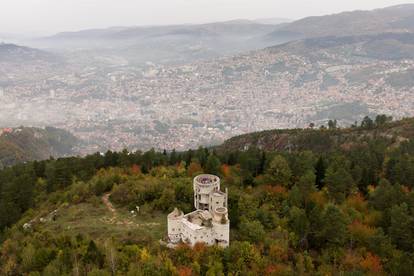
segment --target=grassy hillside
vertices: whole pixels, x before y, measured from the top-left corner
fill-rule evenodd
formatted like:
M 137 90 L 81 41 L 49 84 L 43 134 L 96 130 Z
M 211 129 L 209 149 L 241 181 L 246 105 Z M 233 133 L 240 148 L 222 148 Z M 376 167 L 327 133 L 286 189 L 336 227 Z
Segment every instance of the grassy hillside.
M 56 157 L 63 156 L 67 156 L 73 154 L 72 148 L 79 142 L 78 139 L 68 132 L 63 130 L 49 127 L 44 129 L 21 127 L 20 128 L 8 129 L 3 129 L 0 138 L 0 167 L 13 165 L 13 164 L 35 160 L 40 160 L 47 159 L 52 156 Z

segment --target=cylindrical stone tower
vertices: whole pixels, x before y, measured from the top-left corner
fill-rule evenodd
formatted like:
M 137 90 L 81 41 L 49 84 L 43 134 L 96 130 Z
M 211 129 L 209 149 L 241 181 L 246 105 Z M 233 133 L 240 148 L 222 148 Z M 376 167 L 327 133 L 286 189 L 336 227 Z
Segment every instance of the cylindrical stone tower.
M 204 174 L 198 176 L 194 178 L 193 184 L 194 192 L 194 205 L 197 210 L 210 210 L 210 193 L 216 191 L 220 191 L 220 178 L 214 175 Z

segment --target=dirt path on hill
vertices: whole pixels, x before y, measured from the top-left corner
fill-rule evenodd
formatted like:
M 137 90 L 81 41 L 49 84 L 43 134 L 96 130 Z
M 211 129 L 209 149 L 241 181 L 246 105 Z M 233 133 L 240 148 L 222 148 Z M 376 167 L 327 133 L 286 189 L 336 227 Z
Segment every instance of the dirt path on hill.
M 116 209 L 110 201 L 109 198 L 111 194 L 112 193 L 107 193 L 102 196 L 102 201 L 106 207 L 112 214 L 112 218 L 106 217 L 106 216 L 101 219 L 101 221 L 102 221 L 109 224 L 113 224 L 127 226 L 132 226 L 138 228 L 142 227 L 143 226 L 158 226 L 161 224 L 155 222 L 149 223 L 138 223 L 134 222 L 132 218 L 128 218 L 122 219 L 119 218 Z
M 116 210 L 112 204 L 109 199 L 110 193 L 108 193 L 102 196 L 102 200 L 105 205 L 109 211 L 114 215 L 112 216 L 116 216 Z

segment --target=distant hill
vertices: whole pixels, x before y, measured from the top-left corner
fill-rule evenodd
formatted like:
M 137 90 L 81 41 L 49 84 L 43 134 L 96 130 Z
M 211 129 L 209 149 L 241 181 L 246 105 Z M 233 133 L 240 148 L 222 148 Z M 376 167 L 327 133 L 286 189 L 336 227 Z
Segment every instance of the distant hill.
M 124 39 L 134 41 L 139 39 L 163 36 L 167 37 L 177 35 L 197 35 L 201 34 L 205 35 L 209 34 L 214 36 L 229 35 L 237 36 L 244 35 L 253 36 L 261 33 L 265 33 L 275 28 L 272 26 L 267 26 L 270 24 L 264 24 L 253 21 L 245 20 L 231 20 L 233 21 L 218 22 L 202 24 L 166 25 L 168 26 L 150 26 L 128 27 L 115 27 L 104 29 L 98 29 L 84 30 L 76 32 L 67 32 L 59 33 L 53 36 L 42 38 L 41 40 L 53 42 L 53 41 L 76 40 L 89 39 L 93 41 L 109 39 L 120 40 Z
M 304 55 L 314 55 L 326 50 L 327 51 L 335 51 L 335 54 L 342 55 L 346 57 L 365 58 L 387 60 L 410 59 L 414 58 L 414 33 L 380 33 L 382 34 L 354 36 L 340 36 L 342 37 L 332 36 L 306 39 L 284 45 L 271 48 L 270 49 L 278 50 L 283 49 L 291 54 Z
M 257 18 L 259 19 L 255 19 L 254 22 L 262 24 L 269 24 L 273 25 L 286 24 L 291 22 L 295 20 L 284 18 Z
M 366 11 L 358 10 L 322 16 L 312 16 L 294 21 L 282 18 L 267 18 L 252 20 L 236 20 L 203 24 L 174 25 L 166 26 L 120 27 L 116 27 L 105 29 L 98 29 L 59 33 L 53 36 L 43 38 L 39 41 L 54 43 L 63 42 L 82 43 L 79 41 L 87 39 L 93 41 L 97 40 L 116 39 L 125 39 L 133 41 L 139 39 L 148 38 L 156 36 L 162 36 L 166 37 L 185 34 L 188 35 L 213 35 L 217 37 L 224 35 L 258 37 L 258 35 L 264 35 L 269 40 L 284 37 L 286 38 L 291 37 L 288 41 L 293 39 L 304 38 L 330 36 L 347 36 L 371 34 L 375 34 L 387 32 L 414 32 L 414 4 L 406 4 L 384 8 Z
M 74 154 L 73 147 L 79 143 L 78 139 L 65 130 L 49 127 L 44 128 L 46 129 L 23 127 L 17 128 L 8 128 L 0 129 L 0 167 L 13 165 L 14 164 L 34 160 L 41 160 L 46 159 L 52 156 L 55 157 L 66 156 Z
M 414 4 L 409 4 L 368 11 L 354 11 L 322 16 L 314 16 L 291 22 L 287 19 L 274 18 L 251 20 L 236 20 L 203 24 L 196 24 L 161 26 L 115 27 L 104 29 L 96 29 L 59 33 L 55 35 L 38 39 L 30 42 L 35 47 L 56 49 L 74 52 L 84 52 L 98 60 L 118 57 L 128 64 L 143 64 L 149 61 L 156 63 L 169 64 L 181 64 L 236 54 L 302 39 L 331 36 L 350 36 L 373 35 L 381 33 L 401 33 L 414 32 Z
M 355 145 L 364 144 L 364 140 L 375 138 L 383 138 L 388 141 L 390 146 L 410 139 L 414 139 L 414 118 L 409 118 L 385 124 L 379 127 L 374 127 L 370 129 L 365 129 L 360 127 L 329 130 L 325 129 L 299 129 L 271 130 L 247 134 L 234 137 L 224 142 L 218 149 L 222 151 L 229 151 L 244 150 L 253 147 L 269 151 L 300 150 L 310 150 L 316 152 L 326 152 L 334 149 L 345 148 Z
M 60 33 L 53 36 L 43 38 L 30 42 L 36 47 L 48 48 L 73 51 L 88 51 L 88 54 L 93 55 L 99 58 L 103 56 L 120 56 L 132 64 L 136 63 L 141 64 L 148 61 L 167 64 L 177 64 L 235 54 L 243 51 L 262 48 L 271 44 L 263 44 L 258 38 L 274 30 L 276 26 L 269 24 L 262 24 L 247 20 L 235 20 L 231 21 L 203 24 L 196 24 L 161 26 L 123 27 L 117 27 L 105 29 L 99 29 Z
M 39 61 L 54 62 L 58 61 L 58 57 L 56 55 L 40 50 L 36 49 L 13 44 L 4 43 L 0 43 L 0 62 L 30 62 Z
M 273 41 L 280 43 L 283 39 L 287 42 L 295 39 L 304 38 L 330 36 L 349 36 L 369 34 L 374 34 L 386 32 L 414 32 L 414 4 L 407 4 L 405 5 L 394 6 L 382 9 L 378 9 L 370 11 L 354 11 L 322 16 L 307 17 L 303 19 L 281 26 L 274 31 L 266 35 L 264 39 L 268 41 Z

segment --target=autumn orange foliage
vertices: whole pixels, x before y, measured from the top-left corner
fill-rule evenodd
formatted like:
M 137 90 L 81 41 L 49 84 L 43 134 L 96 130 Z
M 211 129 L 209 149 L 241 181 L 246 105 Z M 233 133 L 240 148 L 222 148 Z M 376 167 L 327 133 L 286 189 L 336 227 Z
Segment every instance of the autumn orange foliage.
M 190 259 L 191 257 L 196 260 L 202 259 L 201 258 L 203 254 L 204 254 L 206 250 L 206 246 L 205 243 L 199 242 L 197 243 L 196 243 L 192 249 L 192 251 L 188 251 L 191 253 Z
M 379 257 L 371 253 L 368 253 L 366 257 L 360 262 L 360 266 L 365 270 L 368 272 L 374 273 L 376 274 L 382 272 L 382 266 L 381 261 Z
M 195 162 L 191 162 L 187 170 L 187 172 L 188 176 L 193 177 L 194 175 L 203 171 L 201 166 L 200 164 Z
M 367 208 L 367 203 L 365 200 L 364 196 L 360 193 L 356 193 L 348 197 L 346 201 L 347 206 L 351 207 L 355 209 L 360 212 L 365 212 Z
M 325 195 L 322 191 L 317 192 L 311 193 L 309 197 L 311 201 L 320 207 L 322 207 L 326 205 L 328 201 L 326 196 Z
M 192 269 L 189 267 L 184 266 L 179 268 L 178 267 L 178 272 L 179 276 L 191 276 L 192 274 Z
M 205 243 L 199 242 L 195 244 L 193 248 L 193 251 L 196 252 L 200 252 L 202 253 L 206 248 L 206 247 Z
M 273 186 L 269 185 L 266 185 L 264 188 L 265 191 L 271 195 L 274 196 L 278 195 L 283 197 L 287 197 L 288 195 L 286 188 L 280 185 Z
M 135 164 L 133 164 L 131 168 L 131 174 L 133 175 L 137 175 L 141 173 L 141 170 L 139 166 Z
M 284 247 L 284 246 L 276 244 L 272 245 L 271 245 L 269 249 L 269 255 L 272 259 L 280 261 L 288 261 L 289 256 L 287 248 Z
M 346 270 L 350 270 L 350 271 L 354 270 L 359 266 L 362 259 L 361 256 L 352 251 L 350 251 L 346 253 L 342 260 L 342 264 Z
M 273 264 L 275 265 L 270 265 L 265 268 L 265 275 L 283 275 L 287 274 L 291 270 L 289 266 L 282 264 Z
M 410 188 L 406 186 L 403 186 L 401 187 L 403 192 L 407 194 L 408 194 L 412 191 L 411 190 Z
M 230 166 L 226 164 L 223 164 L 221 167 L 221 171 L 224 177 L 228 177 L 230 174 Z

